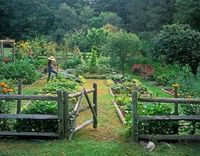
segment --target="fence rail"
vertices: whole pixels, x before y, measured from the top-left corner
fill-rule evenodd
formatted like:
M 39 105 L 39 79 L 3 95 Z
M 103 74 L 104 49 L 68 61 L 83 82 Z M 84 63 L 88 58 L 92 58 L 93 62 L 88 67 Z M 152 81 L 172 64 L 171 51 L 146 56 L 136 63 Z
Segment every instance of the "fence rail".
M 178 134 L 170 135 L 155 135 L 139 134 L 139 127 L 138 122 L 141 121 L 177 121 L 181 120 L 194 121 L 200 121 L 200 115 L 184 115 L 179 116 L 177 107 L 174 107 L 175 108 L 174 113 L 175 111 L 174 115 L 168 115 L 170 116 L 165 115 L 161 116 L 139 116 L 137 108 L 138 108 L 138 102 L 143 102 L 144 105 L 147 102 L 153 103 L 152 102 L 161 104 L 174 103 L 175 106 L 179 105 L 180 104 L 200 104 L 200 99 L 194 99 L 174 98 L 158 98 L 154 99 L 148 98 L 138 98 L 137 93 L 138 92 L 134 92 L 132 95 L 132 139 L 134 142 L 138 142 L 139 139 L 148 139 L 167 140 L 200 140 L 200 135 L 179 135 L 178 132 L 178 127 L 176 127 L 177 131 L 175 132 Z M 177 97 L 176 94 L 175 97 Z
M 58 99 L 58 97 L 56 96 L 51 96 L 37 95 L 0 95 L 0 100 L 34 100 L 49 101 L 57 101 Z

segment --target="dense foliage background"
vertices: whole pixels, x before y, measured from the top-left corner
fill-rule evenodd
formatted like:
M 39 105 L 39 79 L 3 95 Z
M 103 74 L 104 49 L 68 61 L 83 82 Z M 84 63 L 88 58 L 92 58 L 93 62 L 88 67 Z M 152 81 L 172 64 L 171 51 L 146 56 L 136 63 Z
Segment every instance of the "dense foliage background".
M 18 40 L 27 38 L 42 34 L 48 36 L 48 38 L 60 42 L 66 33 L 77 31 L 93 27 L 99 28 L 108 23 L 131 32 L 139 33 L 149 31 L 151 32 L 160 30 L 162 25 L 169 24 L 176 22 L 188 24 L 195 29 L 200 29 L 200 2 L 197 0 L 134 0 L 131 1 L 127 0 L 114 0 L 110 1 L 104 0 L 53 0 L 32 0 L 28 1 L 24 0 L 0 0 L 0 38 L 6 38 L 4 37 L 14 38 Z

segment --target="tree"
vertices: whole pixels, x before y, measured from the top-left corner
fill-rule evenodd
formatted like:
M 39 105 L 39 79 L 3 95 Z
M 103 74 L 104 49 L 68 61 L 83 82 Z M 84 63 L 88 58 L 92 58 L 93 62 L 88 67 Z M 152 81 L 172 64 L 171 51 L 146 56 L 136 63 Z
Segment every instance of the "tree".
M 175 20 L 181 23 L 189 24 L 191 27 L 196 29 L 200 30 L 200 1 L 198 0 L 177 0 L 176 3 L 176 9 L 177 11 L 175 15 Z
M 63 4 L 60 4 L 59 8 L 56 14 L 55 13 L 55 18 L 54 25 L 52 29 L 52 32 L 54 32 L 54 37 L 58 43 L 59 42 L 62 41 L 62 40 L 67 32 L 72 31 L 78 28 L 80 24 L 80 19 L 75 9 L 69 6 L 65 3 L 61 3 Z
M 119 17 L 116 13 L 110 12 L 100 12 L 102 13 L 98 16 L 94 16 L 94 17 L 90 19 L 90 27 L 93 27 L 100 28 L 107 24 L 110 24 L 119 28 L 124 28 L 125 26 L 124 22 L 121 17 Z
M 127 11 L 125 7 L 125 5 L 130 1 L 128 0 L 108 0 L 110 1 L 106 0 L 89 0 L 91 4 L 91 8 L 92 6 L 98 14 L 101 14 L 101 12 L 112 12 L 116 14 L 123 19 L 123 23 L 127 24 Z
M 128 30 L 134 32 L 146 31 L 147 30 L 146 25 L 148 21 L 149 18 L 148 17 L 147 11 L 149 3 L 149 0 L 132 0 L 127 3 L 125 7 L 127 11 L 127 18 Z
M 125 64 L 128 58 L 133 56 L 133 55 L 138 49 L 139 41 L 140 41 L 137 35 L 135 34 L 129 33 L 122 31 L 118 31 L 120 32 L 112 33 L 106 46 L 108 51 L 110 55 L 111 61 L 115 62 L 115 66 L 116 65 L 116 61 L 119 60 L 120 66 L 120 68 L 122 72 L 123 76 L 124 76 L 125 66 Z
M 79 32 L 76 32 L 72 34 L 66 36 L 65 38 L 65 42 L 67 46 L 73 49 L 73 48 L 78 46 L 82 52 L 87 52 L 91 51 L 95 46 L 98 52 L 99 52 L 102 46 L 105 44 L 107 36 L 107 32 L 104 29 L 100 28 L 99 29 L 95 28 L 91 28 L 86 31 L 83 30 Z
M 149 3 L 147 13 L 149 17 L 149 19 L 147 23 L 147 26 L 148 30 L 152 31 L 153 30 L 160 30 L 162 25 L 171 24 L 173 21 L 173 19 L 175 11 L 175 0 L 149 0 Z
M 154 47 L 155 55 L 158 57 L 164 56 L 164 60 L 170 63 L 174 62 L 178 62 L 179 64 L 184 66 L 188 64 L 191 68 L 193 73 L 195 74 L 197 73 L 197 69 L 200 61 L 200 32 L 192 29 L 187 25 L 179 24 L 174 24 L 172 25 L 168 25 L 164 26 L 162 30 L 160 32 L 154 39 Z
M 0 38 L 5 38 L 11 36 L 9 35 L 10 33 L 10 26 L 9 22 L 10 24 L 11 12 L 11 0 L 4 1 L 2 0 L 0 2 L 0 22 L 1 20 L 0 25 Z
M 44 34 L 44 35 L 48 34 L 50 29 L 46 29 L 49 28 L 53 25 L 54 18 L 52 10 L 50 9 L 48 1 L 44 0 L 29 0 L 31 1 L 24 0 L 20 0 L 18 1 L 14 1 L 10 4 L 12 9 L 10 11 L 11 16 L 9 20 L 10 32 L 15 39 L 27 38 L 38 35 L 39 34 Z

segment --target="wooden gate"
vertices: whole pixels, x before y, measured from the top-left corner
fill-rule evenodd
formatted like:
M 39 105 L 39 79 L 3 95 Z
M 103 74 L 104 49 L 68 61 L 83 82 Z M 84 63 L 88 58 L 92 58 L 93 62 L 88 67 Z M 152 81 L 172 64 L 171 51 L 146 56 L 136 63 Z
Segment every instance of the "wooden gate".
M 64 93 L 64 107 L 69 108 L 69 99 L 74 97 L 78 97 L 79 98 L 78 101 L 71 112 L 69 112 L 69 109 L 63 109 L 65 110 L 64 115 L 65 118 L 67 123 L 63 124 L 66 126 L 64 128 L 66 132 L 65 137 L 70 140 L 72 139 L 73 134 L 77 131 L 90 125 L 91 124 L 93 124 L 93 128 L 97 129 L 97 85 L 95 84 L 93 84 L 93 89 L 88 91 L 84 89 L 83 90 L 83 91 L 79 93 L 72 94 L 66 95 L 68 94 Z M 76 127 L 76 121 L 79 114 L 80 113 L 85 111 L 87 110 L 90 109 L 92 113 L 93 117 L 91 119 Z M 81 109 L 81 107 L 83 96 L 85 96 L 88 106 L 87 108 Z M 87 95 L 91 93 L 93 93 L 93 95 L 92 104 L 91 102 L 89 96 Z

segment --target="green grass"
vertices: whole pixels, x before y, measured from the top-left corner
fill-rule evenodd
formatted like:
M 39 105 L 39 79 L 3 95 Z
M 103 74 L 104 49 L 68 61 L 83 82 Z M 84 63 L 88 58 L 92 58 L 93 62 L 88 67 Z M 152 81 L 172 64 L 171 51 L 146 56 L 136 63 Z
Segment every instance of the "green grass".
M 46 84 L 46 77 L 43 77 L 43 78 L 32 85 L 28 85 L 23 88 L 22 91 L 23 94 L 28 95 L 28 94 L 31 95 L 36 94 L 42 90 L 42 89 Z
M 140 76 L 132 75 L 133 78 L 137 79 L 145 86 L 153 93 L 158 97 L 172 98 L 173 96 L 163 91 L 161 87 L 157 86 L 156 86 L 152 84 L 146 80 L 142 79 Z
M 180 143 L 174 144 L 156 143 L 156 149 L 151 154 L 142 148 L 139 144 L 135 143 L 128 142 L 123 135 L 126 129 L 120 124 L 111 101 L 113 97 L 109 95 L 108 90 L 103 80 L 89 80 L 85 86 L 87 88 L 92 88 L 92 83 L 97 82 L 98 84 L 98 120 L 99 122 L 97 131 L 90 127 L 88 127 L 80 131 L 73 137 L 73 141 L 59 140 L 24 140 L 2 139 L 0 141 L 0 156 L 78 156 L 76 155 L 85 156 L 144 156 L 169 156 L 173 155 L 178 156 L 198 156 L 200 152 L 200 143 Z M 90 114 L 86 113 L 81 116 L 79 121 L 85 118 L 90 118 Z M 155 87 L 150 85 L 153 89 Z
M 181 156 L 198 156 L 200 151 L 199 147 L 200 143 L 186 143 L 172 144 L 168 145 L 164 143 L 158 144 L 155 150 L 151 154 L 142 148 L 139 144 L 133 143 L 128 143 L 124 142 L 122 143 L 114 141 L 99 141 L 79 139 L 74 140 L 69 142 L 65 140 L 55 140 L 51 141 L 39 140 L 8 140 L 0 140 L 0 156 L 78 156 L 76 155 L 85 156 L 114 156 L 112 155 L 119 156 L 174 156 L 172 155 Z

